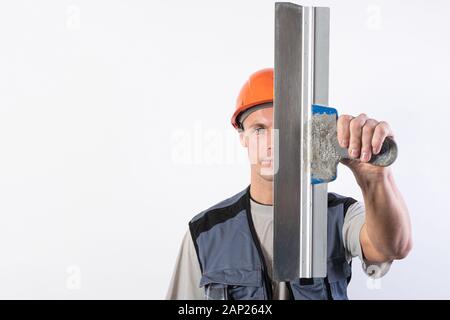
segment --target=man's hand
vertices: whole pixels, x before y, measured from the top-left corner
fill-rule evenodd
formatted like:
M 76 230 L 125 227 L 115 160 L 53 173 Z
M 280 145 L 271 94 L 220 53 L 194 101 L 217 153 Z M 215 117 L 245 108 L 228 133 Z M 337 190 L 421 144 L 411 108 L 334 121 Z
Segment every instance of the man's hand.
M 393 133 L 388 123 L 368 118 L 364 113 L 356 117 L 345 115 L 340 116 L 337 123 L 337 132 L 339 144 L 348 150 L 350 157 L 361 161 L 345 159 L 340 161 L 351 169 L 362 191 L 366 212 L 365 222 L 360 233 L 360 242 L 364 256 L 370 262 L 385 262 L 406 257 L 412 246 L 411 228 L 409 218 L 408 210 L 400 192 L 395 184 L 390 167 L 379 167 L 367 163 L 373 154 L 378 154 L 386 137 L 393 137 Z
M 368 118 L 366 114 L 363 113 L 356 117 L 349 115 L 342 115 L 338 118 L 337 125 L 337 135 L 340 146 L 348 149 L 349 156 L 360 161 L 344 159 L 341 162 L 350 168 L 356 176 L 358 182 L 362 179 L 369 179 L 378 175 L 387 174 L 388 168 L 375 166 L 367 163 L 374 154 L 378 154 L 386 137 L 394 138 L 392 130 L 387 122 Z

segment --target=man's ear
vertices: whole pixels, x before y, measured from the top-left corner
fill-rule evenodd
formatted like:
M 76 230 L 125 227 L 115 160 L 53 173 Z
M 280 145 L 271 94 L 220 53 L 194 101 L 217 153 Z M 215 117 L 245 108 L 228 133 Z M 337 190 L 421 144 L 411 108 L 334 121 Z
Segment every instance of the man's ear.
M 239 137 L 241 145 L 245 148 L 249 147 L 248 146 L 248 140 L 245 134 L 245 131 L 241 129 L 239 129 Z

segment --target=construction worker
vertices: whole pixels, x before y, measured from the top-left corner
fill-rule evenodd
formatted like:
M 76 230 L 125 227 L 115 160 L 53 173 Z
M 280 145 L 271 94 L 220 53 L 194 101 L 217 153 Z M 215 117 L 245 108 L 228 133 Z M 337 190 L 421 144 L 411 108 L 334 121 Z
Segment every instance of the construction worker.
M 197 214 L 189 223 L 189 229 L 184 237 L 166 299 L 335 299 L 347 299 L 347 286 L 350 280 L 352 258 L 358 256 L 366 273 L 375 277 L 380 277 L 387 273 L 393 260 L 406 258 L 412 246 L 410 221 L 407 207 L 394 181 L 391 168 L 374 166 L 368 163 L 372 155 L 379 152 L 385 137 L 393 137 L 393 133 L 388 123 L 369 118 L 364 113 L 358 116 L 342 115 L 338 118 L 338 140 L 341 146 L 347 148 L 351 156 L 360 160 L 342 160 L 343 164 L 349 167 L 362 191 L 364 203 L 333 193 L 328 193 L 328 254 L 326 278 L 300 279 L 296 281 L 278 283 L 271 280 L 273 249 L 273 164 L 272 152 L 273 106 L 273 69 L 263 69 L 251 75 L 242 88 L 237 101 L 237 106 L 231 120 L 232 125 L 238 130 L 242 146 L 248 149 L 251 169 L 250 185 L 235 195 Z

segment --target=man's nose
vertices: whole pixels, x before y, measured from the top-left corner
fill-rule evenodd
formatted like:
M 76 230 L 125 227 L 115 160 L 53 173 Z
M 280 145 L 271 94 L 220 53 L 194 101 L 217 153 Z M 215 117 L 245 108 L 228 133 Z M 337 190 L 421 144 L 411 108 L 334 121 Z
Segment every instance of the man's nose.
M 267 130 L 267 135 L 265 137 L 265 145 L 267 149 L 271 150 L 273 148 L 274 136 L 274 129 L 271 128 Z
M 273 146 L 275 131 L 272 127 L 271 129 L 270 127 L 268 137 L 269 141 L 269 145 L 271 149 Z

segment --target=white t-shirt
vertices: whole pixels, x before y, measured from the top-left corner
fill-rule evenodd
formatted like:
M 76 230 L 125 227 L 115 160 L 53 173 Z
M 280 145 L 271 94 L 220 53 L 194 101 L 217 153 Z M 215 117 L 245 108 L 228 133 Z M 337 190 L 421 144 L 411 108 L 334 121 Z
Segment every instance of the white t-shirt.
M 181 247 L 179 252 L 166 299 L 184 299 L 205 300 L 204 288 L 199 287 L 201 276 L 201 271 L 191 235 L 189 229 L 184 236 Z M 365 220 L 365 209 L 363 203 L 357 202 L 349 206 L 344 219 L 343 230 L 343 240 L 346 251 L 347 260 L 349 261 L 354 257 L 358 256 L 362 263 L 363 270 L 368 274 L 367 267 L 367 263 L 363 256 L 359 238 L 360 232 Z M 272 274 L 273 250 L 273 206 L 260 204 L 250 198 L 250 209 L 253 222 L 257 236 L 261 246 L 268 270 L 269 274 Z M 273 300 L 284 300 L 289 299 L 289 293 L 285 283 L 272 281 Z M 392 262 L 377 264 L 377 273 L 376 277 L 381 277 L 388 272 Z

